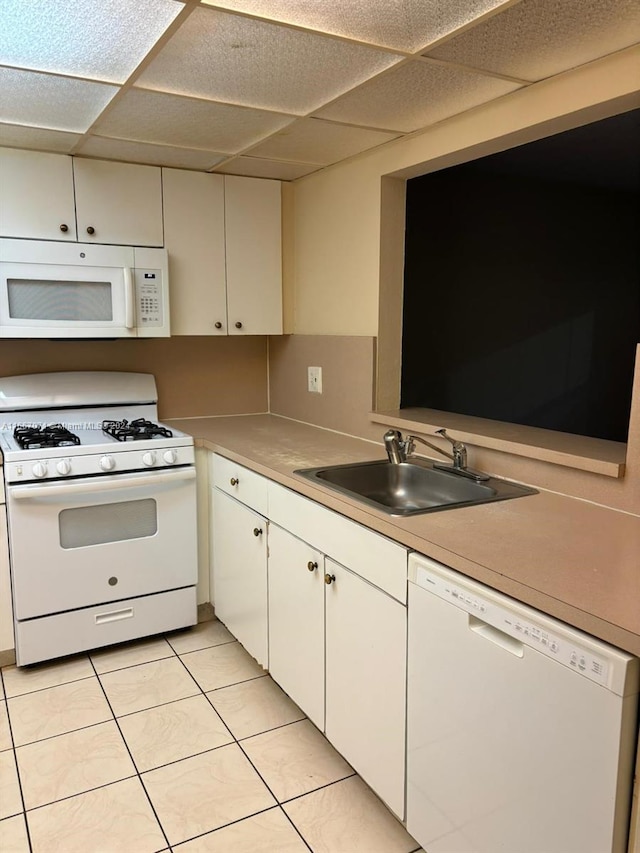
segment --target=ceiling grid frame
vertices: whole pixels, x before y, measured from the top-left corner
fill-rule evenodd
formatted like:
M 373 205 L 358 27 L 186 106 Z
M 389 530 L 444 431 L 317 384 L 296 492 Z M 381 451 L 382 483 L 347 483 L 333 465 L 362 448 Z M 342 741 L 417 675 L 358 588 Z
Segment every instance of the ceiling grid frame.
M 342 4 L 318 0 L 116 0 L 108 6 L 120 12 L 121 19 L 110 21 L 103 0 L 4 0 L 0 7 L 0 74 L 9 82 L 0 98 L 0 145 L 208 172 L 292 180 L 422 131 L 457 115 L 640 42 L 640 9 L 634 0 L 569 0 L 558 6 L 551 0 L 345 0 Z M 119 44 L 105 40 L 115 55 L 91 58 L 102 33 L 115 33 L 134 17 L 143 21 L 129 66 Z M 217 73 L 207 55 L 207 35 L 200 33 L 201 57 L 188 56 L 185 48 L 199 23 L 215 23 L 221 49 L 215 55 L 227 57 Z M 176 90 L 190 60 L 199 94 Z M 43 31 L 30 8 L 50 23 L 52 6 L 57 10 L 56 32 Z M 518 46 L 515 65 L 509 58 L 512 39 Z M 241 72 L 242 84 L 234 86 L 234 68 Z M 59 53 L 62 57 L 59 70 L 50 63 Z M 113 69 L 101 78 L 92 68 Z M 77 103 L 78 91 L 88 98 L 86 105 Z M 164 86 L 148 82 L 164 75 Z M 323 60 L 330 73 L 317 73 Z M 65 37 L 76 40 L 63 50 Z

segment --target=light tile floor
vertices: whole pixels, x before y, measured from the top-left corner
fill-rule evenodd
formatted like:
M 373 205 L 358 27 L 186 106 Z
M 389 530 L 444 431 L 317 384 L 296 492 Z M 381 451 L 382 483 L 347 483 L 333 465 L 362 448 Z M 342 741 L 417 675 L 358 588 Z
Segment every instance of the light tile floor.
M 6 667 L 0 681 L 0 852 L 7 853 L 309 853 L 411 853 L 421 849 L 325 738 L 217 620 L 187 630 L 24 669 Z

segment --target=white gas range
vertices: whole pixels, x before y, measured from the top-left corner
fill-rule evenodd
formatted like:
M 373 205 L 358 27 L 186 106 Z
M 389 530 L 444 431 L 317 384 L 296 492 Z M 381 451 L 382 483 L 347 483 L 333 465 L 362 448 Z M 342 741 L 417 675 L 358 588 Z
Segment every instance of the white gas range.
M 193 438 L 158 422 L 156 382 L 150 374 L 81 371 L 0 378 L 0 445 L 4 458 L 17 664 L 22 665 L 194 624 L 197 618 L 196 594 L 197 568 L 196 497 Z

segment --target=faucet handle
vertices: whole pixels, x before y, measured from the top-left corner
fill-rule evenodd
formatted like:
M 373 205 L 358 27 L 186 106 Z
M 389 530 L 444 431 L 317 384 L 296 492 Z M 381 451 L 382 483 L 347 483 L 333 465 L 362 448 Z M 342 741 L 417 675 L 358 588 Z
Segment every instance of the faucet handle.
M 459 468 L 466 468 L 467 454 L 466 446 L 461 442 L 450 437 L 446 432 L 445 427 L 434 431 L 439 435 L 448 440 L 452 446 L 454 458 L 454 467 Z

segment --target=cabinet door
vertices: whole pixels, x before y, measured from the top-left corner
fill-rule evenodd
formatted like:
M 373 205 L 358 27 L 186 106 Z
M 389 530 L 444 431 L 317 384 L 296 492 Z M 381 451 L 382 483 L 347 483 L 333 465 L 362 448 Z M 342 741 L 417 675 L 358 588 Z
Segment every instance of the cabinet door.
M 230 334 L 282 334 L 281 182 L 232 176 L 225 176 L 225 210 L 228 320 Z
M 267 614 L 267 526 L 264 517 L 254 512 L 218 490 L 212 489 L 212 601 L 217 616 L 258 662 L 266 668 L 268 659 Z
M 76 240 L 76 232 L 72 166 L 72 158 L 67 156 L 9 149 L 0 149 L 0 235 L 8 237 L 57 240 Z
M 324 729 L 324 588 L 323 555 L 289 533 L 271 524 L 269 530 L 269 666 L 272 677 L 320 729 Z
M 78 232 L 78 241 L 108 244 L 163 247 L 163 241 L 161 171 L 159 167 L 74 158 L 73 164 Z
M 0 503 L 0 652 L 7 651 L 15 648 L 13 614 L 10 578 L 7 531 L 5 505 Z
M 329 740 L 398 817 L 404 818 L 406 678 L 406 608 L 362 579 L 327 558 L 324 571 L 334 579 L 326 588 L 326 735 Z
M 227 327 L 224 219 L 224 176 L 163 168 L 162 174 L 165 246 L 168 251 L 172 335 L 227 335 Z

